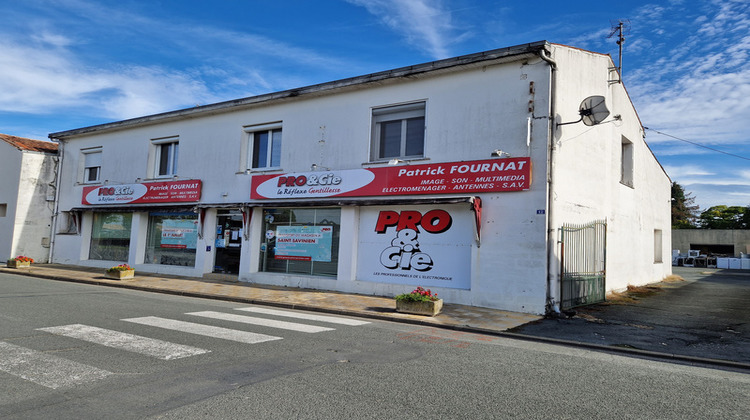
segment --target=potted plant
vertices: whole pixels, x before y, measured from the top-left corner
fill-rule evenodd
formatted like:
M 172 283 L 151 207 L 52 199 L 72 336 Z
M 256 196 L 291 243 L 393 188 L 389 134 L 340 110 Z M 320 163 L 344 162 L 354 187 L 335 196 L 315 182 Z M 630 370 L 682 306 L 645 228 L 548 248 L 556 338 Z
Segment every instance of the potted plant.
M 32 258 L 24 256 L 19 256 L 15 258 L 11 258 L 7 260 L 7 267 L 12 268 L 29 268 L 34 261 Z
M 420 286 L 410 293 L 406 293 L 395 296 L 396 304 L 396 312 L 430 316 L 435 316 L 441 311 L 443 304 L 443 300 L 438 298 L 437 293 L 432 293 L 429 289 L 425 289 Z
M 127 264 L 123 264 L 108 268 L 105 273 L 106 277 L 114 279 L 125 279 L 134 277 L 135 270 Z

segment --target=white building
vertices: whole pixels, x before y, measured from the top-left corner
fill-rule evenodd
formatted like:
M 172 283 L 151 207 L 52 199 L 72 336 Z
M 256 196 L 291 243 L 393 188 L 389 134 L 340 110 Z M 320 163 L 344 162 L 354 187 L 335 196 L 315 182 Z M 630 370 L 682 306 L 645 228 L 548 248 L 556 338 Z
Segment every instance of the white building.
M 670 181 L 644 141 L 644 130 L 609 56 L 542 41 L 238 100 L 50 134 L 60 145 L 62 158 L 53 254 L 53 262 L 101 267 L 127 262 L 139 271 L 196 276 L 214 272 L 233 273 L 241 281 L 393 296 L 425 285 L 449 302 L 539 314 L 589 301 L 607 290 L 657 281 L 670 273 Z M 589 96 L 601 96 L 612 114 L 598 125 L 560 124 L 580 120 L 579 104 Z M 575 243 L 587 229 L 562 225 L 587 223 L 600 220 L 598 242 Z
M 2 134 L 0 134 L 0 262 L 21 255 L 33 258 L 37 262 L 47 262 L 49 255 L 50 228 L 54 206 L 54 192 L 57 157 L 57 144 Z

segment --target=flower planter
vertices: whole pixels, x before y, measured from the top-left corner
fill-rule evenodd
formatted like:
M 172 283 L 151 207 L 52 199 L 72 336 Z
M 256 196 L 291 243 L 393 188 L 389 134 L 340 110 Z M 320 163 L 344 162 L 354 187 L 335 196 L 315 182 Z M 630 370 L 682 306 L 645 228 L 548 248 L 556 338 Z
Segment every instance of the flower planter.
M 396 312 L 428 316 L 436 316 L 441 311 L 443 304 L 443 300 L 441 299 L 434 301 L 414 301 L 396 300 Z
M 105 272 L 106 277 L 108 278 L 120 280 L 120 279 L 124 279 L 133 278 L 135 270 L 123 270 L 119 271 L 109 271 Z
M 14 260 L 12 261 L 7 261 L 7 267 L 10 268 L 30 268 L 31 264 L 30 262 L 26 261 L 20 261 Z

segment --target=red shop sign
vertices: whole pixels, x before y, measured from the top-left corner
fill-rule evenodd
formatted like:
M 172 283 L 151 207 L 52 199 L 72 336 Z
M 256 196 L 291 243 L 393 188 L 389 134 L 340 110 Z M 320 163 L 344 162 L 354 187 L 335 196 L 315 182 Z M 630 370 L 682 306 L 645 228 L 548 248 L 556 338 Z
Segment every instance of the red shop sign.
M 82 195 L 82 205 L 105 205 L 135 203 L 163 203 L 186 202 L 195 202 L 200 200 L 202 183 L 200 180 L 185 180 L 181 181 L 169 181 L 146 183 L 93 186 L 84 187 Z
M 529 189 L 531 184 L 531 162 L 529 157 L 416 165 L 405 165 L 363 169 L 294 173 L 279 175 L 257 175 L 252 178 L 251 199 L 262 199 L 338 197 L 436 194 L 452 194 L 520 191 Z

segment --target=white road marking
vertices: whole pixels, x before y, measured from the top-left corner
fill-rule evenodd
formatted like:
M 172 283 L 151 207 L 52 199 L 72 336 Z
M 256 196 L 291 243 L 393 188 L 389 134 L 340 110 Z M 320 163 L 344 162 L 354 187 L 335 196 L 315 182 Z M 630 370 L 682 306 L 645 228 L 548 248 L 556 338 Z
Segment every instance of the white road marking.
M 289 330 L 308 333 L 314 333 L 334 330 L 333 328 L 323 327 L 283 321 L 232 314 L 212 311 L 204 311 L 200 312 L 187 313 L 187 315 L 191 315 L 243 323 Z
M 338 317 L 312 314 L 294 312 L 256 307 L 247 307 L 245 308 L 236 308 L 236 310 L 279 316 L 302 319 L 347 325 L 355 326 L 367 324 L 371 322 Z
M 98 380 L 113 374 L 114 373 L 45 353 L 3 342 L 0 342 L 0 370 L 46 387 L 54 389 L 70 387 Z
M 278 337 L 212 326 L 182 321 L 163 318 L 152 316 L 147 317 L 122 319 L 122 321 L 130 322 L 167 329 L 234 341 L 250 344 L 282 339 L 282 337 Z
M 41 328 L 37 329 L 54 334 L 78 339 L 105 346 L 142 354 L 165 360 L 177 359 L 206 353 L 210 351 L 194 347 L 172 343 L 156 339 L 80 324 L 73 324 L 64 326 Z

